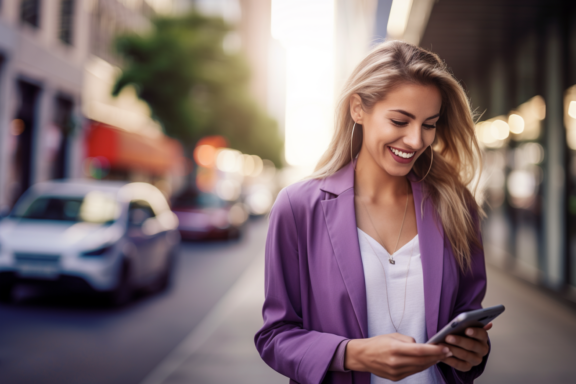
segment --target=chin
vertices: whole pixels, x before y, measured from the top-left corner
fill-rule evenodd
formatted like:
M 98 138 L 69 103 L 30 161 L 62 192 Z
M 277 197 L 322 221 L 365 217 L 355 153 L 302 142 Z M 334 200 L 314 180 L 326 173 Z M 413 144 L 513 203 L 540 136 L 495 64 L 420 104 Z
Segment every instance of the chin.
M 379 162 L 380 167 L 387 173 L 391 176 L 400 177 L 406 176 L 412 169 L 415 162 L 415 158 L 412 162 L 402 164 L 393 159 L 389 154 L 385 154 Z
M 384 161 L 382 165 L 382 162 L 380 165 L 383 170 L 391 176 L 400 177 L 406 176 L 412 169 L 413 163 L 403 164 L 395 164 L 397 163 L 390 164 L 390 161 Z M 392 163 L 395 160 L 391 160 Z

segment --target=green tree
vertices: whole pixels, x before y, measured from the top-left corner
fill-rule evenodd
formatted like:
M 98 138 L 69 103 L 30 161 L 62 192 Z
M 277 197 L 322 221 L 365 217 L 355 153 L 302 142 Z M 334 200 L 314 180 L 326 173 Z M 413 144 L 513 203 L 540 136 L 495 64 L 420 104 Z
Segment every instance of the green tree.
M 153 116 L 162 126 L 167 135 L 177 138 L 190 150 L 201 137 L 208 135 L 221 135 L 227 138 L 232 148 L 272 160 L 277 166 L 281 166 L 282 140 L 279 135 L 276 122 L 264 113 L 250 96 L 248 91 L 249 71 L 245 61 L 241 55 L 228 53 L 223 48 L 223 40 L 232 29 L 221 18 L 208 17 L 194 12 L 180 17 L 158 17 L 152 20 L 153 28 L 148 34 L 127 33 L 118 37 L 115 42 L 115 49 L 124 62 L 123 70 L 112 91 L 115 96 L 127 85 L 133 85 L 141 99 L 149 105 Z

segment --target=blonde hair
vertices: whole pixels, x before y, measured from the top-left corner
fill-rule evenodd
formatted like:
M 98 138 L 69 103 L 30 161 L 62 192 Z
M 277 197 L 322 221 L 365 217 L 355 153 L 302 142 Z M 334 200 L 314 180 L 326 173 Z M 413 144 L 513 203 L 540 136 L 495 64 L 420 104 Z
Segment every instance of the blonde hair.
M 331 143 L 317 165 L 311 178 L 324 178 L 333 174 L 351 161 L 351 146 L 353 158 L 359 153 L 362 145 L 362 130 L 357 126 L 352 139 L 353 120 L 350 111 L 350 97 L 355 94 L 359 95 L 363 109 L 368 111 L 393 88 L 404 83 L 414 83 L 424 85 L 436 85 L 442 97 L 441 115 L 436 125 L 436 136 L 434 144 L 434 157 L 430 171 L 422 183 L 426 186 L 424 200 L 430 197 L 459 266 L 464 271 L 469 270 L 473 247 L 482 248 L 479 238 L 479 220 L 483 213 L 467 186 L 474 180 L 476 167 L 481 167 L 479 146 L 475 135 L 473 114 L 466 93 L 436 54 L 404 42 L 391 41 L 376 46 L 356 68 L 346 83 L 337 107 L 335 130 Z M 414 164 L 412 171 L 420 180 L 429 170 L 431 151 L 427 149 Z

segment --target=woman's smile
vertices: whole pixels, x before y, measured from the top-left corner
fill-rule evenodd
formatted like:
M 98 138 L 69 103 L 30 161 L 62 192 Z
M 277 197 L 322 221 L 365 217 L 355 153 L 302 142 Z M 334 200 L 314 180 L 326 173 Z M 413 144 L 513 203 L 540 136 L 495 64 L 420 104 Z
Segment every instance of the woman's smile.
M 412 159 L 416 153 L 416 151 L 410 151 L 397 148 L 389 146 L 387 146 L 391 153 L 394 160 L 401 163 L 408 163 L 412 162 Z

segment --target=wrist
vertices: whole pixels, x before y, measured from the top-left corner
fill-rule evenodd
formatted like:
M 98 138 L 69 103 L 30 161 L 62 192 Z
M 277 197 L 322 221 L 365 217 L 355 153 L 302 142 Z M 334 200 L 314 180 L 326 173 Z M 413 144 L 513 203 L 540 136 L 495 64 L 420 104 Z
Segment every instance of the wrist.
M 365 366 L 363 359 L 364 343 L 365 343 L 364 339 L 353 339 L 348 342 L 346 348 L 344 362 L 344 367 L 346 370 L 359 371 L 366 371 Z

